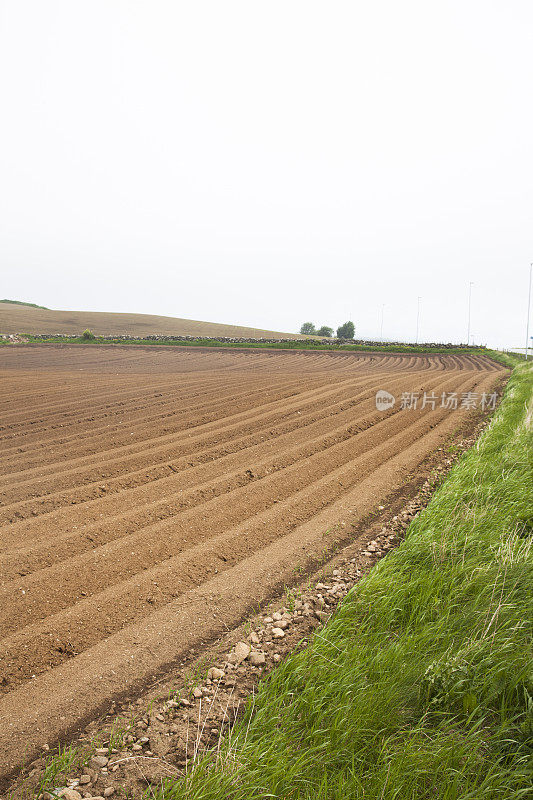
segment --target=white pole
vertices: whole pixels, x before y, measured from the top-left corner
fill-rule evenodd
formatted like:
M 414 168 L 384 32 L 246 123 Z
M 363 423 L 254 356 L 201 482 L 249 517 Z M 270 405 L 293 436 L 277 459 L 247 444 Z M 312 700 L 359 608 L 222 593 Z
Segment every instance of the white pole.
M 529 323 L 530 317 L 531 295 L 532 278 L 533 266 L 533 261 L 530 264 L 529 288 L 528 297 L 528 309 L 527 313 L 526 334 L 526 343 L 525 356 L 526 362 L 528 358 L 529 336 Z
M 416 343 L 418 343 L 419 331 L 419 327 L 420 307 L 420 302 L 421 298 L 420 295 L 417 299 L 417 315 L 416 336 Z
M 471 281 L 469 284 L 469 288 L 468 311 L 468 326 L 467 341 L 467 345 L 471 344 L 470 343 L 470 336 L 471 314 L 471 295 L 473 282 Z

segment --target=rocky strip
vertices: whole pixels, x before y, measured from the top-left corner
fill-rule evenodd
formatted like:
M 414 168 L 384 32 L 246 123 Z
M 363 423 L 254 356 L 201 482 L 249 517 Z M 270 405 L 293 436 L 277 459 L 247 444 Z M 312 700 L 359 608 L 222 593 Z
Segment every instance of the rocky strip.
M 413 344 L 404 342 L 363 340 L 339 338 L 325 338 L 311 337 L 307 339 L 301 338 L 268 338 L 218 337 L 183 335 L 179 336 L 163 335 L 147 335 L 143 337 L 137 337 L 129 335 L 103 335 L 97 334 L 97 342 L 119 342 L 140 343 L 148 341 L 159 342 L 213 342 L 237 344 L 291 344 L 308 341 L 310 345 L 317 344 L 342 345 L 346 344 L 359 345 L 367 347 L 398 346 L 415 350 L 422 348 L 433 348 L 444 349 L 461 348 L 476 349 L 482 352 L 487 348 L 481 345 L 468 345 L 464 343 L 440 343 L 430 342 Z M 2 334 L 0 338 L 13 343 L 21 343 L 29 341 L 68 340 L 82 336 L 82 332 L 70 334 L 9 334 Z

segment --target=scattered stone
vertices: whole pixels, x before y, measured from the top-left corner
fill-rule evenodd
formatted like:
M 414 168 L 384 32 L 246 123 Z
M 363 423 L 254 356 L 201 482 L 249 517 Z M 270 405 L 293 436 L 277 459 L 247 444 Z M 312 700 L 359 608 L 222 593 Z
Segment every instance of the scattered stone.
M 114 794 L 115 790 L 115 788 L 111 786 L 104 788 L 103 794 L 104 798 L 110 797 L 110 796 Z
M 238 642 L 235 647 L 235 655 L 237 656 L 239 664 L 246 659 L 249 655 L 251 651 L 251 645 L 247 642 Z
M 215 680 L 219 680 L 224 677 L 225 674 L 224 671 L 218 668 L 214 667 L 213 667 L 208 670 L 207 676 L 210 680 L 214 681 Z
M 249 661 L 252 666 L 263 666 L 266 662 L 266 657 L 264 653 L 252 652 L 249 657 Z
M 198 687 L 195 687 L 193 690 L 192 694 L 195 699 L 199 699 L 202 698 L 203 694 L 202 689 Z
M 59 792 L 59 797 L 63 797 L 66 800 L 82 800 L 82 795 L 77 791 L 73 789 L 68 788 L 64 788 Z
M 91 781 L 91 776 L 87 774 L 82 774 L 79 778 L 78 783 L 81 785 L 89 784 Z
M 273 638 L 277 639 L 284 638 L 285 636 L 285 632 L 279 627 L 273 627 L 272 630 L 272 634 Z
M 89 765 L 96 769 L 100 769 L 104 767 L 108 764 L 108 758 L 104 756 L 93 756 L 90 760 Z

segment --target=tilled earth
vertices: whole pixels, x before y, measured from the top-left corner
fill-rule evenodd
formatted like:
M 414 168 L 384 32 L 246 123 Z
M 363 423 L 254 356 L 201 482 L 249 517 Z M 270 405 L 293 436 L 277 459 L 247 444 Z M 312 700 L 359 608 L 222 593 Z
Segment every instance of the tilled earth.
M 341 541 L 464 421 L 468 411 L 440 408 L 375 410 L 375 391 L 435 393 L 491 392 L 504 371 L 485 357 L 419 356 L 92 346 L 85 347 L 15 346 L 0 349 L 0 428 L 2 472 L 0 528 L 0 775 L 12 771 L 44 744 L 65 737 L 115 699 L 146 685 L 184 655 L 237 624 L 252 609 L 313 564 L 333 539 Z

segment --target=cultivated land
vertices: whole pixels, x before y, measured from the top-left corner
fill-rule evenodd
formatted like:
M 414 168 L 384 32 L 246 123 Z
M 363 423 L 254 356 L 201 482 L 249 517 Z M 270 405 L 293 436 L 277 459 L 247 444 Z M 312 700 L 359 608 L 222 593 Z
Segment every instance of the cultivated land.
M 303 339 L 308 338 L 296 334 L 284 333 L 248 327 L 144 314 L 52 310 L 16 303 L 0 302 L 0 334 L 63 334 L 78 336 L 87 328 L 97 335 L 132 335 L 140 337 L 152 335 L 224 337 L 285 338 Z
M 229 628 L 323 552 L 328 531 L 357 523 L 402 482 L 404 475 L 444 442 L 468 412 L 440 409 L 375 411 L 374 395 L 381 387 L 391 392 L 490 392 L 505 370 L 483 356 L 409 356 L 323 352 L 229 351 L 100 346 L 58 347 L 49 346 L 7 346 L 0 351 L 2 468 L 0 519 L 0 772 L 8 772 L 45 742 L 56 740 L 96 713 L 108 699 L 141 686 L 183 653 Z
M 533 600 L 532 587 L 533 488 L 530 459 L 533 416 L 533 370 L 525 363 L 516 368 L 506 388 L 504 400 L 476 445 L 463 456 L 423 511 L 418 513 L 406 531 L 406 540 L 353 586 L 328 624 L 261 683 L 244 716 L 218 747 L 212 746 L 196 768 L 150 789 L 152 800 L 244 800 L 266 798 L 397 800 L 522 800 L 532 797 L 533 758 L 532 669 Z

